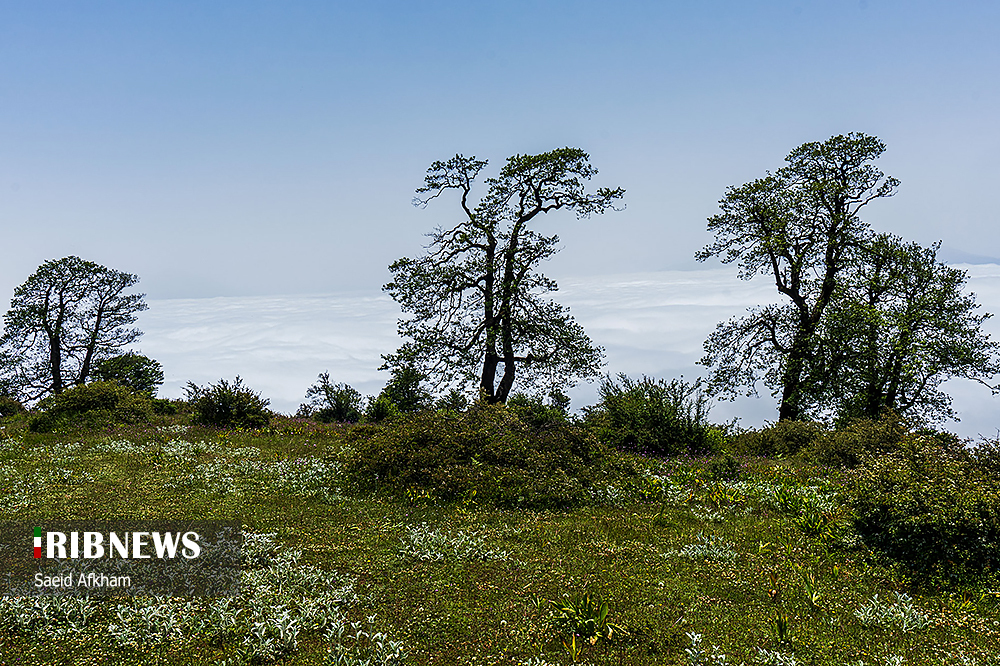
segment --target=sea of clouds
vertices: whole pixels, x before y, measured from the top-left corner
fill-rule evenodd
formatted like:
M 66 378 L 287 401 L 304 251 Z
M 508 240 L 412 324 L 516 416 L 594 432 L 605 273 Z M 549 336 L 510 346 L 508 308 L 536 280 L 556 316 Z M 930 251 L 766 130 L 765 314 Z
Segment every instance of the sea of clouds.
M 364 394 L 378 394 L 388 375 L 377 370 L 383 354 L 394 351 L 400 342 L 395 330 L 400 309 L 387 295 L 368 293 L 149 300 L 149 309 L 140 316 L 139 326 L 145 333 L 137 348 L 163 365 L 166 379 L 160 395 L 180 398 L 188 381 L 202 385 L 238 375 L 271 400 L 271 407 L 287 414 L 295 411 L 319 372 L 330 371 L 331 381 L 348 383 Z M 743 313 L 747 307 L 777 300 L 773 285 L 764 276 L 748 282 L 737 280 L 731 267 L 692 271 L 670 271 L 594 276 L 561 280 L 557 300 L 568 307 L 596 344 L 606 348 L 606 373 L 694 379 L 707 371 L 696 363 L 702 355 L 702 343 L 718 322 Z M 966 380 L 951 380 L 946 387 L 962 420 L 946 427 L 962 436 L 995 435 L 1000 427 L 1000 396 L 994 397 L 987 388 Z M 739 416 L 742 426 L 757 425 L 776 417 L 775 400 L 762 389 L 763 397 L 718 403 L 713 407 L 712 420 L 727 421 Z M 1000 312 L 1000 266 L 993 264 L 955 265 L 969 272 L 969 287 L 986 312 Z M 597 384 L 585 382 L 569 392 L 575 409 L 596 402 Z M 992 318 L 984 326 L 994 339 L 1000 339 L 1000 318 Z

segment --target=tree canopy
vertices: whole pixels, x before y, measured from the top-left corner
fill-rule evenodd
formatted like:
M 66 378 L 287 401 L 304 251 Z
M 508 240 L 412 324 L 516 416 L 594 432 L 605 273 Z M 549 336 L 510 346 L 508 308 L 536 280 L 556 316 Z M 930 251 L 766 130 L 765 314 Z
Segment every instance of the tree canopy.
M 587 193 L 584 183 L 597 173 L 585 151 L 566 147 L 536 155 L 516 155 L 507 159 L 498 176 L 486 180 L 487 192 L 478 202 L 473 202 L 473 184 L 488 162 L 460 155 L 431 165 L 413 203 L 422 207 L 449 191 L 457 191 L 462 216 L 456 223 L 433 230 L 425 256 L 397 260 L 389 267 L 394 278 L 384 288 L 410 317 L 399 321 L 399 334 L 408 340 L 396 353 L 385 356 L 386 367 L 411 367 L 427 378 L 435 389 L 476 387 L 481 397 L 490 402 L 506 402 L 517 379 L 526 386 L 572 385 L 576 378 L 597 376 L 604 350 L 594 345 L 565 307 L 545 297 L 558 289 L 556 283 L 539 272 L 537 265 L 557 252 L 558 236 L 541 234 L 531 226 L 539 215 L 562 209 L 571 210 L 580 218 L 612 209 L 624 190 L 603 188 Z
M 708 389 L 732 397 L 744 387 L 753 395 L 759 380 L 780 395 L 779 420 L 802 418 L 806 410 L 805 393 L 817 328 L 843 277 L 870 231 L 858 215 L 861 208 L 876 199 L 891 196 L 899 183 L 870 164 L 884 152 L 884 144 L 876 138 L 858 133 L 801 145 L 786 156 L 786 166 L 751 183 L 729 188 L 720 203 L 721 213 L 708 219 L 708 227 L 716 239 L 695 256 L 702 261 L 716 256 L 726 263 L 737 262 L 740 279 L 750 280 L 757 275 L 770 275 L 784 302 L 755 308 L 749 314 L 720 324 L 705 343 L 706 354 L 701 363 L 713 367 Z
M 967 273 L 936 260 L 939 242 L 928 249 L 889 234 L 878 234 L 867 243 L 861 260 L 851 268 L 842 290 L 821 323 L 814 362 L 815 394 L 812 403 L 843 421 L 861 417 L 876 418 L 887 409 L 918 421 L 938 421 L 955 415 L 950 406 L 951 398 L 938 387 L 948 378 L 961 377 L 985 384 L 1000 371 L 997 355 L 998 346 L 980 327 L 991 314 L 981 313 L 973 295 L 965 292 Z
M 147 308 L 143 294 L 124 294 L 140 280 L 136 275 L 115 270 L 70 255 L 62 259 L 46 261 L 15 291 L 10 308 L 3 317 L 3 333 L 0 337 L 0 374 L 7 389 L 30 401 L 51 394 L 58 394 L 67 387 L 86 383 L 98 362 L 114 355 L 141 335 L 141 331 L 131 326 L 137 319 L 137 313 Z
M 900 183 L 871 164 L 884 152 L 885 145 L 875 137 L 854 133 L 799 146 L 786 157 L 787 166 L 750 183 L 729 189 L 720 203 L 721 213 L 708 219 L 716 239 L 695 256 L 701 261 L 716 256 L 726 263 L 736 262 L 741 280 L 765 274 L 774 280 L 780 302 L 751 308 L 747 315 L 720 323 L 706 341 L 703 363 L 712 368 L 708 386 L 713 393 L 732 398 L 744 390 L 752 396 L 761 381 L 779 397 L 779 420 L 796 420 L 808 416 L 833 415 L 839 418 L 876 417 L 888 409 L 924 420 L 951 416 L 950 399 L 936 388 L 948 377 L 961 376 L 983 382 L 997 372 L 996 346 L 979 328 L 988 315 L 977 314 L 974 298 L 962 292 L 966 275 L 937 261 L 935 247 L 927 249 L 892 236 L 875 234 L 859 215 L 861 209 L 874 200 L 892 196 Z
M 97 364 L 93 373 L 94 379 L 100 381 L 114 381 L 135 391 L 145 393 L 152 397 L 163 382 L 164 378 L 161 364 L 155 360 L 135 352 L 130 351 L 102 360 Z

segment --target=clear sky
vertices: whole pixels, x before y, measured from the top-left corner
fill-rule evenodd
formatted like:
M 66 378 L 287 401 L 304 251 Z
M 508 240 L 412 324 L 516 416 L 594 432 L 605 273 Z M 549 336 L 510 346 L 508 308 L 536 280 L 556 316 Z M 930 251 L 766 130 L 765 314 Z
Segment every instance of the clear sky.
M 150 300 L 344 293 L 376 298 L 393 259 L 419 253 L 427 230 L 455 219 L 455 202 L 441 199 L 423 211 L 409 203 L 430 162 L 460 153 L 490 159 L 492 170 L 510 155 L 570 146 L 586 149 L 601 172 L 595 184 L 626 187 L 626 211 L 582 221 L 554 215 L 540 223 L 541 231 L 560 233 L 564 250 L 544 268 L 557 281 L 631 272 L 700 269 L 692 254 L 708 241 L 704 223 L 727 188 L 763 175 L 797 145 L 852 131 L 878 135 L 889 147 L 879 166 L 902 181 L 898 196 L 872 205 L 866 215 L 874 227 L 924 243 L 943 240 L 946 258 L 977 263 L 1000 262 L 1000 229 L 995 200 L 1000 178 L 1000 3 L 983 1 L 567 2 L 8 2 L 0 0 L 0 309 L 20 283 L 43 261 L 72 254 L 139 275 Z

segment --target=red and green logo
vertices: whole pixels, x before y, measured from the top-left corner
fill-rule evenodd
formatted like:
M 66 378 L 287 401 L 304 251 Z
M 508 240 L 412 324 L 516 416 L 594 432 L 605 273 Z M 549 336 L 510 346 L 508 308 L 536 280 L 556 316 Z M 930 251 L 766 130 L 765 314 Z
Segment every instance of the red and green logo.
M 34 529 L 34 558 L 38 559 L 42 557 L 42 532 L 41 527 L 36 526 Z

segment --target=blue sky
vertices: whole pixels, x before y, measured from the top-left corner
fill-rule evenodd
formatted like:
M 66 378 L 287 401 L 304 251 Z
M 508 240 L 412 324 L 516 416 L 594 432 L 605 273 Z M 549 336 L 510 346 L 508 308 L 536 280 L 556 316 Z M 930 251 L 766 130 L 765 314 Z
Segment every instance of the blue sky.
M 0 2 L 0 305 L 42 261 L 73 254 L 139 275 L 150 300 L 346 293 L 376 298 L 393 259 L 419 253 L 427 230 L 455 219 L 454 201 L 415 210 L 409 202 L 429 163 L 461 152 L 489 159 L 495 169 L 506 156 L 570 145 L 586 149 L 601 172 L 595 184 L 626 187 L 626 211 L 586 220 L 551 215 L 539 228 L 560 233 L 564 250 L 545 267 L 559 281 L 638 272 L 702 269 L 692 255 L 709 240 L 704 224 L 726 189 L 781 166 L 783 155 L 801 143 L 855 130 L 879 136 L 889 147 L 879 166 L 902 181 L 898 196 L 872 205 L 865 218 L 875 227 L 924 243 L 942 239 L 947 258 L 984 264 L 1000 256 L 995 193 L 1000 176 L 1000 39 L 1000 4 L 993 2 L 458 2 L 289 2 Z

